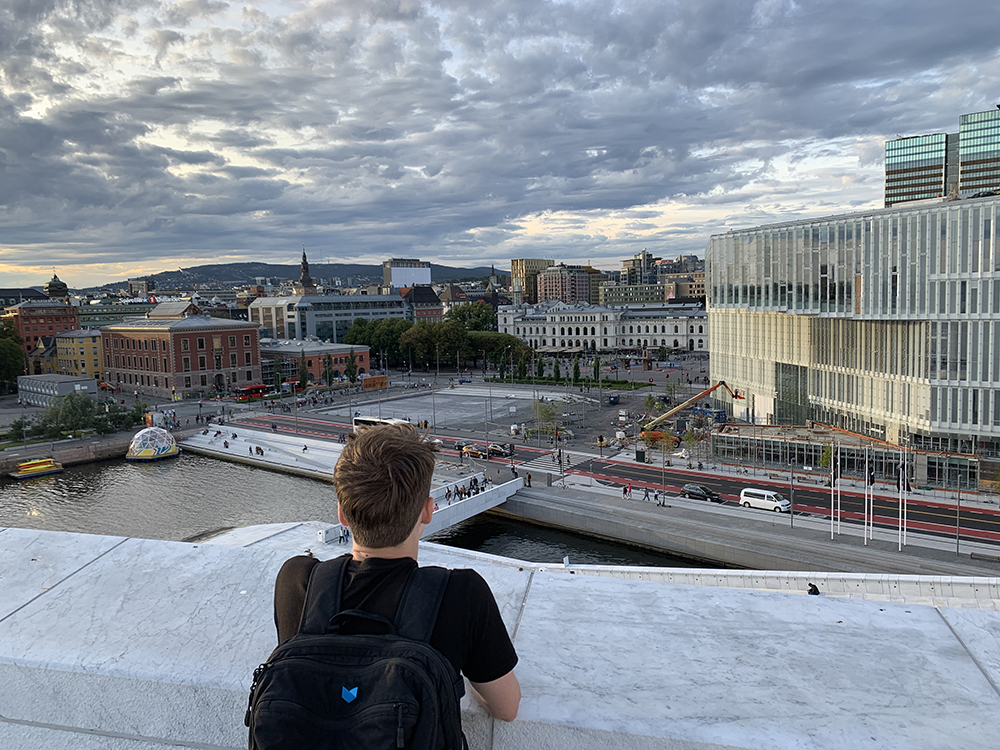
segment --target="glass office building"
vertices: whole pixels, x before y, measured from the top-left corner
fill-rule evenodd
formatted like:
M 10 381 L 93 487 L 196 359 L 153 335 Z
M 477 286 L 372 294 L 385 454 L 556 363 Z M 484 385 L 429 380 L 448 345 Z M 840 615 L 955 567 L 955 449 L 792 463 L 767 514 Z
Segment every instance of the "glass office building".
M 964 194 L 1000 189 L 1000 109 L 990 111 L 961 115 L 960 120 L 959 143 L 960 177 L 959 191 Z
M 1000 251 L 994 239 L 1000 196 L 912 205 L 733 231 L 712 237 L 706 253 L 712 376 L 746 392 L 746 400 L 721 404 L 740 417 L 771 424 L 805 424 L 812 419 L 886 441 L 932 451 L 1000 456 Z
M 946 196 L 947 141 L 949 137 L 943 133 L 926 135 L 896 139 L 885 144 L 885 207 L 901 202 Z
M 946 197 L 967 197 L 1000 189 L 1000 109 L 960 115 L 959 133 L 940 133 L 900 138 L 885 143 L 885 207 L 909 201 Z

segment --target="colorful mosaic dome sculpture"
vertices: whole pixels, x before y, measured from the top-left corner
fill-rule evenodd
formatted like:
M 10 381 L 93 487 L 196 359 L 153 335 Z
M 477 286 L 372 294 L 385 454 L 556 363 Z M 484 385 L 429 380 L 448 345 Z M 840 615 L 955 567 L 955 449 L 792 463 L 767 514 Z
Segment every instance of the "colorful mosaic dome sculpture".
M 168 431 L 158 427 L 151 427 L 142 430 L 133 437 L 126 455 L 126 459 L 132 461 L 153 461 L 177 456 L 180 451 L 173 436 Z

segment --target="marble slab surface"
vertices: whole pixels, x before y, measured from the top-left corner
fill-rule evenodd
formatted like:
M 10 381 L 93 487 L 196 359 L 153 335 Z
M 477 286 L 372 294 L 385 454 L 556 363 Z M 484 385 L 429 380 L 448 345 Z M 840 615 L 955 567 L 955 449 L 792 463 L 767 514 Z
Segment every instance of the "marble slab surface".
M 60 584 L 55 595 L 40 596 L 0 623 L 0 660 L 14 664 L 172 682 L 230 687 L 249 684 L 250 671 L 276 646 L 272 615 L 273 581 L 287 553 L 176 542 L 127 539 Z M 71 550 L 74 544 L 99 548 L 110 543 L 101 537 L 61 534 L 36 545 L 37 554 L 55 556 Z
M 933 608 L 644 582 L 630 582 L 539 573 L 534 576 L 516 644 L 521 660 L 518 672 L 523 690 L 522 717 L 526 720 L 627 733 L 760 748 L 900 748 L 958 748 L 978 746 L 996 731 L 1000 697 Z
M 115 537 L 67 534 L 59 532 L 7 528 L 0 531 L 0 620 L 7 618 L 19 608 L 70 578 L 114 547 L 125 542 L 125 537 Z

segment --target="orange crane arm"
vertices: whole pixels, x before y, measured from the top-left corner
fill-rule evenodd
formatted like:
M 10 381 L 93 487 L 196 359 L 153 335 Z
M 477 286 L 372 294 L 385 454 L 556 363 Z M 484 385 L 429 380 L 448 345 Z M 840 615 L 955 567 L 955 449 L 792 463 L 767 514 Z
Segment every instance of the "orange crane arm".
M 724 387 L 734 399 L 739 400 L 745 398 L 739 390 L 734 391 L 723 381 L 721 381 L 706 389 L 679 405 L 669 410 L 665 413 L 645 424 L 642 429 L 643 431 L 655 429 L 658 426 L 673 416 L 695 403 L 700 399 L 710 394 L 720 387 Z

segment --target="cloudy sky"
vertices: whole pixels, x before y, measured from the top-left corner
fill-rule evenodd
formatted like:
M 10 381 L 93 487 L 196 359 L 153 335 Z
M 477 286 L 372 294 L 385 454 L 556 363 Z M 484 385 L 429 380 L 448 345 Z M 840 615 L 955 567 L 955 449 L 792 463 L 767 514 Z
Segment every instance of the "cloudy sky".
M 214 262 L 260 261 L 294 263 L 304 245 L 313 261 L 378 262 L 390 256 L 415 257 L 453 265 L 507 264 L 512 257 L 548 257 L 609 268 L 645 247 L 661 256 L 703 252 L 709 236 L 733 227 L 881 206 L 883 142 L 899 134 L 957 130 L 959 113 L 991 109 L 1000 100 L 997 5 L 986 0 L 655 0 L 268 0 L 247 4 L 217 0 L 1 0 L 0 5 L 0 286 L 43 284 L 54 266 L 70 286 L 85 286 L 149 272 Z

